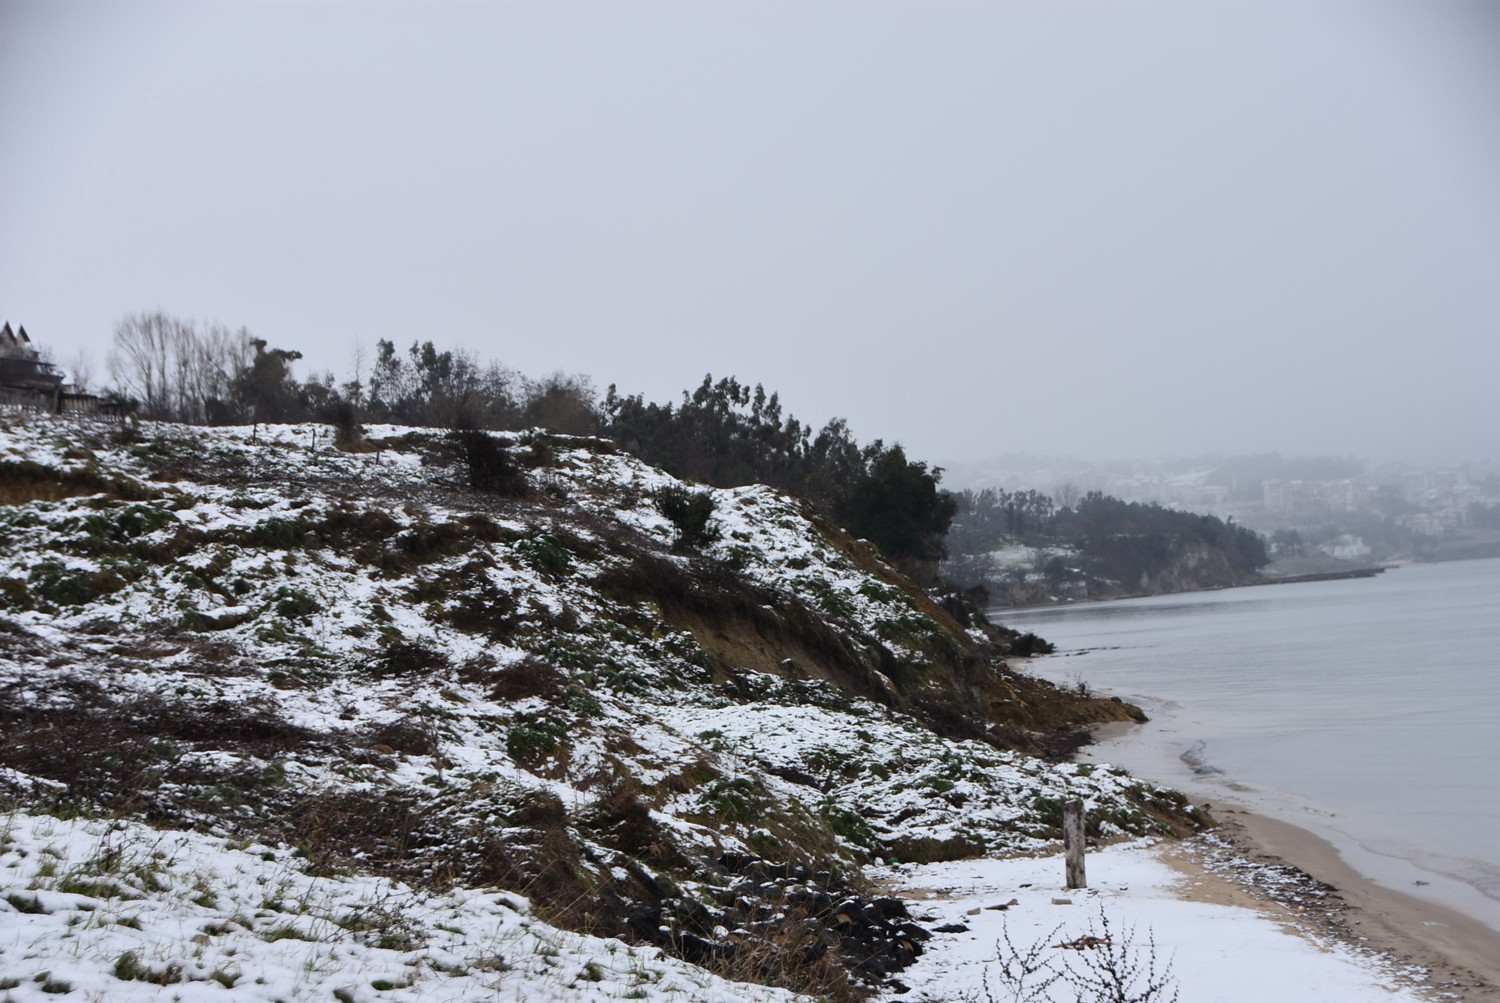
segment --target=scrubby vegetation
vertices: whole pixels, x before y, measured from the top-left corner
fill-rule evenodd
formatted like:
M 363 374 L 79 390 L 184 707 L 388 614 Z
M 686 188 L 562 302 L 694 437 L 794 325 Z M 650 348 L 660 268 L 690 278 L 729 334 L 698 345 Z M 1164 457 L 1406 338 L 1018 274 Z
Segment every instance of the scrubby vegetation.
M 145 417 L 194 423 L 325 422 L 334 426 L 332 440 L 341 450 L 367 449 L 360 421 L 385 421 L 451 430 L 469 487 L 505 495 L 527 490 L 517 466 L 546 466 L 546 440 L 535 444 L 529 455 L 514 458 L 496 447 L 485 429 L 545 428 L 566 435 L 598 435 L 681 480 L 723 488 L 765 483 L 816 504 L 856 535 L 873 541 L 888 559 L 925 584 L 932 584 L 955 505 L 938 487 L 941 471 L 908 459 L 901 447 L 877 441 L 861 446 L 841 418 L 817 431 L 783 412 L 778 396 L 730 377 L 714 381 L 711 376 L 676 403 L 658 404 L 610 389 L 600 401 L 588 376 L 555 374 L 539 381 L 429 342 L 413 342 L 404 354 L 390 340 L 377 341 L 372 371 L 341 383 L 328 372 L 297 380 L 291 367 L 302 355 L 216 324 L 188 323 L 159 311 L 126 317 L 118 324 L 110 365 L 119 396 L 135 402 Z
M 814 506 L 766 487 L 692 488 L 597 438 L 487 432 L 481 467 L 505 471 L 504 488 L 473 477 L 473 456 L 445 430 L 367 425 L 360 450 L 341 449 L 331 426 L 196 428 L 160 424 L 126 436 L 120 427 L 57 420 L 0 422 L 0 458 L 27 471 L 25 482 L 95 486 L 91 494 L 44 492 L 0 509 L 0 730 L 0 801 L 16 809 L 134 818 L 157 826 L 260 839 L 274 853 L 299 854 L 311 875 L 375 874 L 438 894 L 487 885 L 528 896 L 538 917 L 556 926 L 643 943 L 726 974 L 852 1000 L 920 949 L 920 938 L 894 904 L 875 908 L 861 868 L 874 858 L 922 859 L 1038 848 L 1057 838 L 1054 802 L 1081 795 L 1095 808 L 1099 836 L 1187 830 L 1202 821 L 1188 806 L 1116 772 L 1049 761 L 1083 722 L 1132 714 L 1130 706 L 1057 690 L 1011 671 L 1003 657 L 1019 639 L 981 623 L 962 602 L 937 603 Z M 171 970 L 144 956 L 121 962 L 130 977 L 153 979 Z M 676 496 L 702 507 L 684 518 L 657 500 Z M 285 921 L 266 936 L 307 932 Z

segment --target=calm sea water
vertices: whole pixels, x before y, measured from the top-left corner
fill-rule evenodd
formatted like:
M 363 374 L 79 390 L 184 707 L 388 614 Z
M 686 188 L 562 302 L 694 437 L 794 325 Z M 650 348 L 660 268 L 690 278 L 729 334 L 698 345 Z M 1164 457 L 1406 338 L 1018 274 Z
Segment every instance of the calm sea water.
M 1058 683 L 1085 685 L 1142 704 L 1153 723 L 1093 748 L 1086 757 L 1120 764 L 1142 776 L 1188 789 L 1200 797 L 1240 800 L 1318 832 L 1333 841 L 1350 863 L 1373 880 L 1442 901 L 1500 928 L 1500 559 L 1402 567 L 1370 579 L 1268 586 L 991 614 L 997 622 L 1037 633 L 1058 645 L 1058 654 L 1033 661 L 1029 670 Z

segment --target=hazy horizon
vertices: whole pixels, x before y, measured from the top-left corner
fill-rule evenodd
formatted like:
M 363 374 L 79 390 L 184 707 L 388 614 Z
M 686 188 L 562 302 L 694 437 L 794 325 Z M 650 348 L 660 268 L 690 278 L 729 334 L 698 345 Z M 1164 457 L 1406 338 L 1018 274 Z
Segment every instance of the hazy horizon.
M 1439 464 L 1494 457 L 1500 408 L 1500 64 L 1500 9 L 1481 0 L 994 3 L 464 4 L 460 3 L 0 3 L 0 320 L 22 325 L 61 364 L 86 350 L 100 383 L 112 328 L 126 314 L 152 309 L 239 327 L 306 356 L 296 371 L 350 373 L 355 343 L 433 341 L 539 377 L 560 369 L 666 402 L 711 373 L 778 390 L 787 411 L 816 426 L 841 415 L 861 440 L 903 441 L 914 456 L 947 466 L 1014 452 L 1108 459 L 1280 452 Z

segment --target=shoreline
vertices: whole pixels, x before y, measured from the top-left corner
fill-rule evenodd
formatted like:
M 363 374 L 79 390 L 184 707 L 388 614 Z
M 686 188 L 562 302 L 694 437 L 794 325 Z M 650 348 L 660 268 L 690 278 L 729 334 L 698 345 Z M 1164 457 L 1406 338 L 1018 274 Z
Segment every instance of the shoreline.
M 1148 711 L 1154 723 L 1093 725 L 1088 744 L 1074 752 L 1074 762 L 1121 766 L 1140 779 L 1175 788 L 1209 811 L 1219 827 L 1168 852 L 1164 858 L 1182 863 L 1190 888 L 1233 885 L 1316 942 L 1378 952 L 1435 998 L 1500 1003 L 1500 902 L 1492 863 L 1451 856 L 1454 847 L 1490 848 L 1489 839 L 1464 828 L 1465 840 L 1447 839 L 1443 829 L 1413 843 L 1394 822 L 1382 826 L 1379 812 L 1348 815 L 1283 790 L 1249 787 L 1205 757 L 1204 737 L 1215 733 L 1213 712 L 1124 689 L 1127 665 L 1170 658 L 1165 648 L 1156 659 L 1129 638 L 1121 646 L 1132 649 L 1136 663 L 1124 654 L 1107 662 L 1114 675 L 1097 692 L 1132 700 Z M 1093 617 L 1076 631 L 1069 650 L 1050 656 L 1060 659 L 1111 643 L 1103 637 L 1122 626 Z M 1295 748 L 1284 749 L 1270 777 L 1293 778 L 1318 766 Z M 1438 752 L 1432 760 L 1402 760 L 1426 767 L 1401 772 L 1402 783 L 1441 781 L 1445 768 Z M 1036 659 L 1020 670 L 1058 683 L 1075 663 Z M 1349 748 L 1365 749 L 1382 742 L 1379 721 L 1362 718 L 1361 736 L 1348 735 Z M 1171 691 L 1160 671 L 1140 685 L 1150 692 Z M 1273 702 L 1251 700 L 1246 713 L 1275 714 Z M 1311 784 L 1296 789 L 1323 790 L 1336 805 L 1341 792 L 1334 786 Z M 1211 703 L 1202 686 L 1183 690 L 1200 703 Z M 1021 618 L 1027 627 L 1047 636 L 1046 621 Z M 1206 627 L 1183 633 L 1185 639 L 1203 645 Z M 990 612 L 996 621 L 1014 624 L 1015 614 Z M 1150 620 L 1125 620 L 1126 632 Z M 1335 597 L 1353 594 L 1359 586 L 1329 593 Z M 1381 779 L 1368 781 L 1379 800 Z M 1325 746 L 1322 753 L 1337 758 L 1337 749 Z M 1227 677 L 1221 681 L 1231 688 L 1241 680 Z M 1412 804 L 1426 804 L 1414 790 Z
M 1358 948 L 1367 948 L 1426 971 L 1420 981 L 1428 989 L 1460 1001 L 1494 1001 L 1500 998 L 1500 934 L 1479 920 L 1451 908 L 1376 883 L 1347 864 L 1335 846 L 1312 831 L 1250 809 L 1224 806 L 1214 810 L 1219 826 L 1210 832 L 1223 840 L 1237 855 L 1254 864 L 1291 867 L 1328 893 L 1315 905 L 1299 915 L 1319 933 Z M 1276 902 L 1277 896 L 1261 889 L 1251 893 Z
M 1294 904 L 1274 888 L 1261 887 L 1231 866 L 1217 874 L 1263 902 L 1294 910 L 1305 932 L 1329 937 L 1355 948 L 1367 948 L 1427 972 L 1418 981 L 1429 990 L 1462 1003 L 1496 1003 L 1500 998 L 1500 930 L 1456 908 L 1379 883 L 1378 879 L 1356 869 L 1330 839 L 1308 827 L 1291 822 L 1237 799 L 1234 791 L 1190 786 L 1184 791 L 1198 804 L 1212 797 L 1210 812 L 1218 825 L 1205 834 L 1220 838 L 1234 855 L 1254 865 L 1295 870 L 1307 879 L 1301 893 L 1313 888 L 1316 905 Z M 1138 733 L 1143 726 L 1130 722 L 1107 722 L 1090 727 L 1091 742 L 1074 755 L 1098 755 L 1101 743 Z M 1190 837 L 1171 853 L 1193 867 L 1204 867 Z M 1137 778 L 1182 789 L 1181 782 L 1151 777 L 1130 770 Z
M 1333 571 L 1298 574 L 1276 577 L 1259 577 L 1253 580 L 1230 584 L 1162 592 L 1145 592 L 1108 596 L 1076 598 L 1060 598 L 1046 605 L 994 606 L 987 605 L 983 609 L 984 615 L 1021 613 L 1095 604 L 1180 595 L 1192 595 L 1233 589 L 1371 578 L 1403 566 L 1401 562 L 1390 562 L 1385 564 Z M 1471 558 L 1453 559 L 1466 560 Z
M 1155 731 L 1156 721 L 1139 724 L 1132 722 L 1104 722 L 1088 727 L 1089 740 L 1072 757 L 1076 762 L 1109 763 L 1127 770 L 1135 777 L 1179 790 L 1219 819 L 1242 817 L 1266 820 L 1268 826 L 1255 826 L 1257 832 L 1268 830 L 1271 824 L 1284 826 L 1317 841 L 1346 872 L 1368 887 L 1409 898 L 1461 917 L 1488 931 L 1496 958 L 1500 958 L 1500 901 L 1444 864 L 1443 856 L 1420 857 L 1406 851 L 1373 849 L 1363 836 L 1345 830 L 1336 814 L 1309 800 L 1277 791 L 1246 786 L 1195 760 L 1192 747 L 1186 753 L 1164 738 L 1174 731 Z M 1500 986 L 1500 971 L 1490 977 Z

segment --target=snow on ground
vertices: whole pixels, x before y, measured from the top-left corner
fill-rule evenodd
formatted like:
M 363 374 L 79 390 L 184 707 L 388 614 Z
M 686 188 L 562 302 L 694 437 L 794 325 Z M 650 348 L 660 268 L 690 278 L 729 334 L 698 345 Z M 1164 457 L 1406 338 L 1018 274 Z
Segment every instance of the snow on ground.
M 0 1000 L 19 1002 L 64 998 L 118 1001 L 198 1000 L 339 1001 L 350 1003 L 396 1001 L 523 1000 L 529 1003 L 617 999 L 720 1003 L 778 1003 L 805 998 L 781 990 L 731 983 L 653 949 L 558 930 L 530 916 L 526 901 L 517 895 L 467 889 L 423 893 L 384 879 L 352 876 L 314 877 L 290 850 L 183 832 L 158 832 L 133 822 L 65 820 L 17 813 L 0 819 Z
M 1065 890 L 1061 855 L 890 867 L 876 874 L 894 885 L 896 893 L 913 900 L 913 913 L 922 923 L 968 929 L 935 934 L 916 963 L 899 975 L 911 992 L 881 996 L 887 1003 L 970 1000 L 1074 1001 L 1073 989 L 1060 980 L 1041 996 L 1018 992 L 1001 976 L 1000 961 L 1041 945 L 1038 961 L 1053 968 L 1064 965 L 1082 973 L 1085 960 L 1106 961 L 1106 949 L 1095 947 L 1078 950 L 1057 946 L 1108 932 L 1118 958 L 1139 963 L 1141 976 L 1126 998 L 1144 989 L 1154 940 L 1155 971 L 1159 977 L 1170 966 L 1168 985 L 1156 999 L 1168 1003 L 1175 987 L 1181 1000 L 1193 1003 L 1265 1003 L 1269 1001 L 1317 1001 L 1321 1003 L 1399 1003 L 1421 999 L 1409 985 L 1421 972 L 1397 969 L 1374 955 L 1297 933 L 1272 911 L 1193 900 L 1189 879 L 1162 859 L 1169 843 L 1142 841 L 1106 847 L 1087 856 L 1088 889 Z M 1029 989 L 1044 978 L 1040 971 L 1025 981 Z
M 652 949 L 561 931 L 533 918 L 521 896 L 487 890 L 417 891 L 382 878 L 313 875 L 289 849 L 105 820 L 69 820 L 15 813 L 0 819 L 0 997 L 18 1003 L 66 996 L 102 1000 L 313 1000 L 372 1001 L 645 999 L 726 1003 L 807 999 L 777 990 L 727 982 Z M 1064 891 L 1060 856 L 901 865 L 872 872 L 915 903 L 914 913 L 926 926 L 939 928 L 922 957 L 899 977 L 911 990 L 880 997 L 888 1003 L 973 1000 L 996 1000 L 1073 1001 L 1073 991 L 1058 982 L 1047 996 L 1014 995 L 1000 975 L 1000 957 L 1040 945 L 1043 964 L 1079 967 L 1085 952 L 1057 946 L 1107 932 L 1125 959 L 1154 964 L 1170 990 L 1195 1003 L 1262 1003 L 1267 1000 L 1317 1000 L 1321 1003 L 1418 1001 L 1401 972 L 1343 946 L 1304 939 L 1269 911 L 1190 900 L 1187 878 L 1160 858 L 1166 844 L 1143 841 L 1103 849 L 1088 856 L 1089 890 Z

